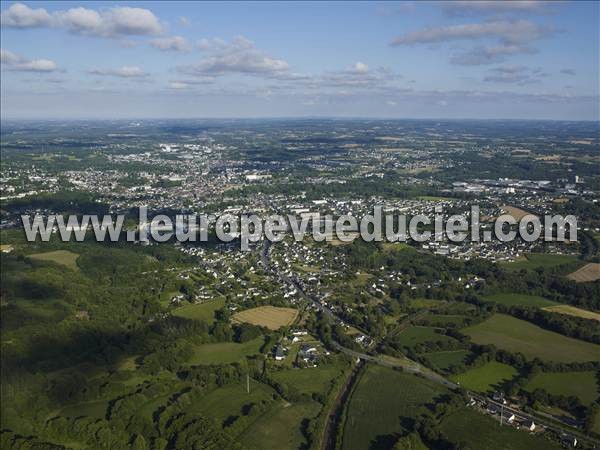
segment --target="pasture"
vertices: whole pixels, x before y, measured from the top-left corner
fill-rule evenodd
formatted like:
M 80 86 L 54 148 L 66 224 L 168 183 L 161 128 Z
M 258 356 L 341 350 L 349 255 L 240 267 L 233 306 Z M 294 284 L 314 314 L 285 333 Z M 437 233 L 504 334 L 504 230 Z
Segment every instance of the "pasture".
M 568 278 L 579 283 L 580 282 L 592 282 L 600 279 L 600 263 L 588 263 L 574 272 L 570 273 L 567 277 Z
M 260 349 L 264 342 L 264 337 L 261 336 L 252 340 L 242 343 L 226 342 L 206 344 L 195 346 L 193 355 L 188 362 L 188 365 L 205 365 L 231 363 L 239 361 L 247 356 L 255 355 L 260 353 Z
M 294 322 L 298 315 L 298 310 L 292 308 L 288 308 L 269 306 L 261 306 L 236 313 L 232 318 L 232 322 L 243 323 L 248 323 L 268 328 L 272 330 L 276 330 L 284 326 L 289 326 Z
M 244 448 L 260 450 L 270 448 L 274 448 L 284 450 L 295 450 L 307 447 L 306 439 L 302 431 L 304 422 L 317 416 L 321 408 L 320 404 L 314 401 L 310 401 L 299 403 L 280 403 L 263 414 L 242 433 L 237 439 L 244 444 Z
M 497 294 L 489 295 L 484 297 L 484 300 L 509 306 L 530 306 L 542 308 L 558 305 L 558 303 L 539 296 L 516 293 L 499 293 Z
M 452 442 L 463 448 L 470 448 L 480 450 L 495 450 L 499 448 L 506 450 L 558 450 L 563 448 L 558 444 L 541 437 L 526 433 L 509 426 L 501 426 L 495 419 L 468 408 L 463 408 L 451 414 L 443 419 L 440 426 L 442 433 Z
M 542 372 L 535 375 L 528 384 L 524 386 L 525 390 L 531 392 L 537 389 L 543 389 L 553 395 L 574 396 L 579 398 L 584 405 L 588 405 L 598 398 L 600 391 L 596 372 L 592 371 L 585 371 L 581 372 L 562 372 L 554 373 Z
M 573 255 L 550 254 L 546 253 L 531 253 L 525 255 L 523 259 L 513 262 L 501 263 L 503 267 L 512 270 L 528 269 L 545 268 L 550 268 L 560 266 L 566 264 L 573 264 L 578 262 L 577 257 Z
M 342 450 L 362 450 L 372 448 L 391 448 L 399 436 L 411 431 L 405 424 L 412 423 L 413 418 L 425 411 L 427 404 L 433 403 L 438 396 L 446 392 L 445 388 L 437 384 L 421 378 L 380 366 L 368 366 L 363 373 L 347 405 L 347 413 L 343 431 Z
M 305 393 L 309 395 L 316 393 L 325 395 L 329 390 L 334 380 L 344 372 L 340 365 L 332 364 L 326 364 L 315 368 L 289 369 L 272 372 L 270 376 L 278 382 L 298 390 L 301 393 Z
M 600 345 L 589 343 L 572 338 L 547 330 L 523 320 L 502 314 L 495 314 L 488 319 L 476 325 L 463 329 L 462 333 L 470 336 L 475 343 L 485 345 L 491 344 L 508 351 L 521 353 L 528 358 L 532 359 L 536 357 L 549 361 L 570 363 L 571 362 L 598 361 L 600 353 Z
M 78 254 L 70 251 L 64 250 L 57 250 L 48 252 L 27 255 L 27 257 L 33 260 L 40 261 L 50 261 L 68 268 L 74 270 L 80 270 L 77 264 Z
M 175 309 L 172 314 L 175 316 L 195 320 L 202 320 L 208 323 L 212 323 L 215 319 L 214 315 L 216 310 L 223 308 L 225 305 L 225 299 L 223 298 L 209 301 L 199 304 L 188 304 Z
M 437 328 L 418 326 L 409 326 L 397 335 L 396 340 L 404 347 L 414 349 L 415 346 L 419 344 L 423 344 L 427 342 L 436 342 L 441 341 L 446 342 L 451 341 L 454 339 L 441 333 L 436 332 Z
M 600 314 L 598 313 L 586 310 L 568 305 L 557 305 L 543 308 L 546 311 L 554 312 L 562 314 L 570 315 L 578 317 L 600 321 Z
M 454 351 L 448 351 L 432 352 L 421 355 L 426 358 L 434 367 L 438 369 L 445 370 L 452 366 L 456 366 L 464 363 L 467 357 L 471 352 L 467 350 L 458 350 Z
M 494 391 L 504 382 L 511 380 L 517 374 L 517 370 L 511 366 L 495 361 L 490 361 L 482 366 L 471 369 L 463 373 L 455 375 L 450 378 L 462 386 L 470 390 L 483 393 Z

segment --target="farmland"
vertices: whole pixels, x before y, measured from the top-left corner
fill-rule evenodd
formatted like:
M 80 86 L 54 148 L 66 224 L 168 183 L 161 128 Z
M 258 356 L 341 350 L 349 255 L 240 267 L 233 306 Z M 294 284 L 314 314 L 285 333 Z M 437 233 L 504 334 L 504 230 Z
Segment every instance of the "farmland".
M 316 368 L 294 369 L 288 369 L 274 372 L 270 375 L 274 380 L 292 387 L 296 389 L 301 393 L 305 393 L 311 396 L 313 393 L 326 394 L 329 390 L 333 381 L 341 375 L 343 370 L 341 366 L 334 364 L 326 364 Z
M 490 361 L 482 366 L 471 369 L 461 374 L 451 377 L 451 379 L 466 388 L 475 391 L 484 393 L 496 390 L 503 382 L 511 380 L 518 372 L 511 366 L 494 361 Z
M 582 372 L 571 372 L 549 373 L 542 372 L 535 375 L 531 381 L 525 386 L 525 390 L 530 391 L 537 389 L 543 389 L 553 395 L 574 396 L 579 398 L 583 404 L 589 404 L 598 398 L 600 391 L 598 384 L 597 373 L 593 371 L 584 371 Z
M 502 214 L 506 214 L 512 216 L 515 220 L 520 221 L 523 217 L 532 214 L 522 209 L 512 206 L 508 206 L 506 205 L 501 207 L 502 213 Z
M 28 258 L 39 261 L 49 261 L 66 267 L 73 270 L 78 270 L 77 260 L 79 256 L 78 254 L 70 251 L 64 250 L 57 250 L 48 252 L 28 255 Z
M 571 273 L 566 277 L 577 282 L 592 282 L 600 279 L 600 263 L 589 263 L 574 272 Z
M 508 263 L 501 264 L 506 268 L 512 270 L 546 268 L 550 268 L 568 264 L 577 264 L 577 257 L 572 255 L 551 254 L 535 253 L 525 254 L 523 259 Z
M 550 306 L 543 308 L 546 311 L 554 312 L 562 314 L 570 315 L 578 317 L 600 321 L 600 313 L 589 311 L 579 308 L 568 305 L 557 305 L 555 306 Z
M 557 303 L 539 296 L 514 293 L 501 293 L 485 296 L 484 300 L 509 306 L 532 306 L 541 308 L 559 305 Z
M 342 449 L 347 450 L 357 449 L 361 450 L 370 448 L 374 445 L 384 448 L 391 448 L 398 436 L 409 431 L 402 424 L 411 417 L 415 417 L 424 410 L 426 405 L 432 402 L 440 395 L 446 392 L 444 388 L 430 382 L 408 374 L 404 374 L 390 369 L 378 366 L 367 367 L 349 401 L 342 443 Z M 381 411 L 386 411 L 386 415 L 382 415 Z
M 203 320 L 211 324 L 215 319 L 214 315 L 215 311 L 225 306 L 225 299 L 218 299 L 198 304 L 190 304 L 180 307 L 173 311 L 173 315 L 194 320 Z
M 499 448 L 506 450 L 557 450 L 562 447 L 541 437 L 526 434 L 509 426 L 502 426 L 493 419 L 470 409 L 465 408 L 455 412 L 444 419 L 441 424 L 441 431 L 452 443 L 460 443 L 461 448 L 471 448 L 481 450 L 495 450 Z M 498 446 L 501 441 L 501 447 Z
M 600 345 L 585 342 L 543 329 L 531 323 L 502 314 L 495 314 L 487 320 L 474 326 L 462 330 L 462 332 L 470 336 L 477 344 L 492 344 L 500 348 L 513 352 L 519 352 L 529 358 L 537 357 L 544 360 L 559 362 L 570 362 L 597 361 L 600 353 Z
M 459 365 L 464 363 L 467 357 L 471 353 L 467 350 L 458 350 L 454 351 L 445 351 L 426 353 L 422 355 L 435 367 L 443 370 L 455 365 Z
M 286 308 L 270 306 L 260 306 L 260 307 L 249 309 L 235 314 L 232 318 L 233 322 L 244 323 L 249 323 L 254 325 L 263 326 L 272 330 L 276 330 L 284 326 L 288 326 L 292 324 L 298 315 L 298 310 L 291 308 Z
M 400 333 L 397 338 L 398 342 L 404 347 L 414 349 L 416 345 L 428 342 L 435 342 L 439 341 L 448 342 L 453 340 L 451 337 L 438 333 L 436 328 L 419 326 L 409 326 Z
M 191 365 L 204 364 L 204 365 L 229 363 L 238 361 L 247 356 L 258 354 L 265 339 L 262 336 L 243 343 L 228 342 L 200 345 L 195 347 L 193 355 L 187 363 Z

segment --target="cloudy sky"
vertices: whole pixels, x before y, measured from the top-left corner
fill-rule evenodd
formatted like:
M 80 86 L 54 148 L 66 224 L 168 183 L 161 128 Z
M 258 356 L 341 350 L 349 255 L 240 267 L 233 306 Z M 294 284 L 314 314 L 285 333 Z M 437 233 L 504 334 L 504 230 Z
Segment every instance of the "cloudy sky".
M 599 2 L 576 1 L 554 2 L 526 1 L 500 2 L 486 1 L 424 2 L 239 3 L 145 2 L 15 2 L 1 1 L 1 110 L 3 118 L 82 118 L 338 116 L 426 118 L 501 118 L 599 120 Z

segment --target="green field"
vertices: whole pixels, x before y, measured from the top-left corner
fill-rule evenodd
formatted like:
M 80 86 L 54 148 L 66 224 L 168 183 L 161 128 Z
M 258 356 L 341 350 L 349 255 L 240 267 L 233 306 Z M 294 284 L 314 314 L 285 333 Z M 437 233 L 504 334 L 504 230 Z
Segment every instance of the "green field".
M 281 403 L 264 414 L 242 433 L 237 439 L 244 444 L 244 448 L 260 450 L 269 448 L 273 448 L 285 450 L 294 450 L 305 448 L 307 444 L 306 440 L 302 432 L 302 425 L 305 420 L 313 418 L 319 413 L 321 406 L 319 403 L 312 401 L 292 404 L 288 403 Z
M 421 298 L 417 298 L 419 299 L 410 299 L 410 306 L 414 308 L 432 308 L 439 307 L 444 305 L 444 302 L 437 300 Z
M 549 300 L 539 296 L 530 295 L 514 293 L 500 293 L 483 297 L 485 301 L 489 301 L 509 306 L 532 306 L 541 308 L 558 305 L 559 303 Z
M 380 366 L 368 366 L 362 376 L 349 401 L 346 419 L 343 431 L 342 450 L 362 450 L 372 448 L 391 448 L 401 434 L 405 434 L 410 431 L 403 423 L 412 423 L 412 419 L 425 411 L 425 405 L 434 402 L 436 397 L 446 392 L 445 388 L 437 384 L 421 378 Z
M 225 299 L 223 298 L 218 299 L 199 304 L 188 304 L 180 307 L 173 311 L 173 315 L 176 316 L 196 320 L 202 320 L 211 323 L 215 320 L 214 314 L 216 310 L 223 308 L 225 305 Z
M 454 365 L 459 365 L 464 363 L 467 356 L 471 353 L 467 350 L 458 350 L 456 351 L 446 351 L 426 353 L 421 356 L 425 357 L 435 368 L 444 370 L 449 368 Z
M 482 366 L 471 369 L 465 372 L 451 377 L 451 379 L 467 389 L 483 393 L 497 390 L 500 384 L 511 379 L 517 374 L 517 370 L 511 366 L 494 361 L 490 361 Z
M 73 270 L 80 270 L 77 264 L 78 254 L 70 251 L 64 250 L 57 250 L 43 253 L 33 254 L 27 255 L 27 257 L 34 260 L 43 261 L 49 261 L 64 266 Z
M 504 450 L 557 450 L 562 449 L 559 445 L 542 437 L 538 437 L 516 429 L 510 426 L 500 426 L 499 422 L 488 416 L 467 408 L 463 408 L 444 418 L 440 426 L 442 432 L 452 443 L 457 444 L 462 448 L 470 448 L 480 450 L 496 450 L 500 448 Z
M 246 382 L 235 384 L 229 384 L 211 391 L 198 402 L 189 408 L 192 412 L 209 417 L 213 417 L 219 420 L 223 420 L 231 416 L 240 416 L 243 414 L 242 410 L 244 406 L 252 403 L 257 404 L 263 402 L 273 402 L 274 389 L 267 385 L 254 380 L 250 380 L 250 392 L 248 393 L 246 389 Z
M 468 320 L 466 316 L 454 314 L 430 314 L 426 316 L 425 315 L 424 320 L 426 320 L 430 326 L 439 327 L 446 327 L 450 326 L 454 324 L 458 328 L 465 325 L 465 321 Z
M 583 404 L 590 404 L 599 397 L 600 391 L 598 386 L 597 373 L 593 371 L 583 371 L 585 372 L 540 373 L 535 375 L 531 381 L 523 388 L 530 392 L 536 389 L 543 389 L 553 395 L 574 396 L 579 398 Z
M 188 362 L 189 365 L 204 365 L 228 363 L 236 362 L 247 356 L 255 355 L 259 353 L 260 349 L 264 342 L 264 337 L 259 337 L 244 343 L 225 342 L 221 343 L 207 344 L 200 345 L 195 347 L 193 355 Z
M 296 389 L 301 393 L 305 393 L 310 395 L 314 393 L 326 394 L 329 390 L 334 380 L 342 374 L 342 370 L 340 366 L 335 364 L 327 364 L 314 368 L 291 369 L 275 371 L 270 374 L 272 378 L 280 383 L 285 384 Z
M 514 352 L 519 352 L 529 358 L 537 357 L 544 360 L 559 362 L 573 362 L 596 361 L 600 360 L 600 345 L 585 342 L 543 329 L 526 321 L 502 314 L 495 314 L 482 323 L 463 329 L 463 333 L 470 336 L 476 344 L 493 344 L 499 348 Z
M 501 263 L 505 268 L 513 270 L 528 269 L 535 269 L 540 267 L 545 268 L 549 268 L 559 266 L 565 264 L 577 263 L 577 257 L 572 255 L 547 254 L 539 253 L 526 254 L 524 259 L 511 262 Z
M 417 326 L 409 326 L 400 333 L 397 337 L 397 341 L 401 343 L 402 346 L 413 349 L 418 344 L 422 344 L 428 342 L 435 342 L 442 341 L 447 342 L 453 340 L 452 338 L 436 332 L 436 328 Z

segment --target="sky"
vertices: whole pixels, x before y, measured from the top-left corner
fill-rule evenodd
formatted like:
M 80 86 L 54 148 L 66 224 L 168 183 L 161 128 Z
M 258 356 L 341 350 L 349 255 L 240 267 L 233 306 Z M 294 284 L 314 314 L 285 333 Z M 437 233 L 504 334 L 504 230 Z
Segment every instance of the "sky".
M 312 117 L 437 118 L 599 120 L 599 2 L 590 1 L 329 2 L 17 2 L 1 1 L 1 63 L 0 108 L 3 119 L 135 118 Z

